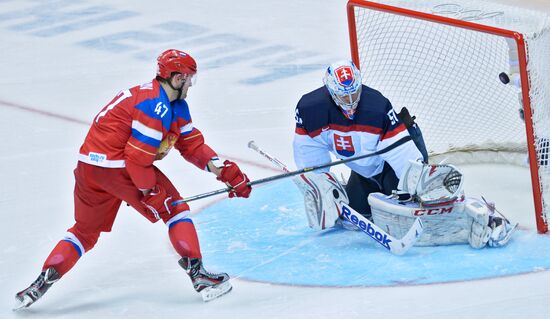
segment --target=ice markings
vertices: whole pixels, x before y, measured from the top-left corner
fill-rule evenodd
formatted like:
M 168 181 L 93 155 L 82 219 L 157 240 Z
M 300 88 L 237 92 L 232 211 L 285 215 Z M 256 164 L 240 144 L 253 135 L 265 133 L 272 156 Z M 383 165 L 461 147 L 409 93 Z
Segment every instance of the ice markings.
M 207 243 L 208 249 L 202 252 L 211 266 L 225 270 L 235 277 L 265 282 L 296 285 L 333 286 L 341 287 L 410 285 L 462 281 L 513 275 L 550 269 L 550 237 L 520 230 L 507 246 L 499 249 L 487 249 L 475 250 L 466 245 L 456 245 L 433 247 L 413 247 L 406 255 L 398 256 L 390 254 L 362 233 L 335 228 L 320 232 L 315 232 L 307 227 L 302 196 L 289 179 L 257 188 L 249 199 L 238 201 L 225 200 L 207 208 L 195 217 L 201 240 Z M 200 227 L 204 221 L 213 220 L 218 227 Z
M 122 32 L 99 37 L 78 43 L 89 48 L 113 52 L 113 53 L 128 52 L 135 58 L 150 61 L 154 59 L 158 53 L 156 49 L 139 50 L 140 47 L 150 47 L 142 42 L 162 44 L 166 42 L 168 46 L 192 50 L 191 52 L 196 59 L 200 61 L 200 68 L 205 71 L 235 65 L 244 65 L 253 68 L 256 72 L 243 72 L 238 80 L 241 84 L 250 85 L 256 85 L 275 81 L 309 72 L 317 72 L 325 67 L 330 60 L 328 58 L 322 59 L 318 53 L 307 51 L 301 51 L 285 45 L 273 44 L 268 44 L 257 39 L 229 33 L 214 33 L 201 26 L 175 21 L 171 21 L 166 23 L 152 26 L 145 31 Z M 173 39 L 180 39 L 174 43 Z M 315 58 L 318 61 L 310 61 Z
M 198 26 L 180 22 L 168 22 L 166 23 L 158 24 L 138 30 L 133 30 L 113 33 L 78 42 L 77 44 L 88 48 L 110 52 L 114 54 L 123 53 L 129 53 L 136 58 L 145 60 L 149 60 L 159 55 L 158 48 L 146 50 L 141 49 L 144 47 L 149 47 L 153 44 L 173 43 L 173 39 L 184 38 L 191 38 L 206 33 L 208 29 Z M 189 46 L 180 46 L 172 44 L 168 46 L 181 48 Z M 185 43 L 190 45 L 193 43 Z
M 84 1 L 76 1 L 62 0 L 60 1 L 42 1 L 41 3 L 22 10 L 16 10 L 10 11 L 0 14 L 0 21 L 7 24 L 6 29 L 19 32 L 27 32 L 31 35 L 39 37 L 52 37 L 78 30 L 86 29 L 139 15 L 138 12 L 126 10 L 118 10 L 109 6 L 88 6 Z
M 167 21 L 161 24 L 151 22 L 151 25 L 144 24 L 138 29 L 124 30 L 124 26 L 118 27 L 116 32 L 88 32 L 94 36 L 87 38 L 83 36 L 73 37 L 75 45 L 119 55 L 123 54 L 141 60 L 152 61 L 158 55 L 160 48 L 172 47 L 191 51 L 195 58 L 200 61 L 201 69 L 205 71 L 230 66 L 245 67 L 247 71 L 236 74 L 235 81 L 245 85 L 257 85 L 268 83 L 311 72 L 318 72 L 334 59 L 315 52 L 300 50 L 286 45 L 267 43 L 261 39 L 230 33 L 221 33 L 198 25 L 176 21 Z M 88 30 L 143 15 L 138 11 L 118 9 L 107 5 L 93 5 L 93 1 L 83 0 L 47 0 L 43 1 L 30 1 L 27 8 L 0 12 L 0 26 L 11 31 L 24 33 L 32 37 L 49 38 L 67 35 L 77 31 Z
M 66 24 L 33 32 L 33 35 L 44 37 L 50 37 L 78 30 L 81 30 L 89 28 L 93 26 L 99 25 L 125 19 L 139 15 L 135 12 L 129 11 L 119 11 L 111 13 L 101 16 L 95 17 L 81 21 L 77 21 L 73 23 Z

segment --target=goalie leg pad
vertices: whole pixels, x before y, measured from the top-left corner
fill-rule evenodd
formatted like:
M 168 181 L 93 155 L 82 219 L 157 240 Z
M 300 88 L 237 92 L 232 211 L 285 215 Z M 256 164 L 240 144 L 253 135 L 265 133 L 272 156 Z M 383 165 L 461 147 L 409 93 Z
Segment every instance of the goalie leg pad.
M 472 222 L 471 231 L 469 236 L 468 241 L 471 247 L 475 249 L 480 249 L 486 246 L 490 238 L 491 233 L 491 229 L 488 225 L 478 221 L 474 220 Z
M 304 205 L 309 227 L 316 230 L 322 230 L 334 226 L 336 222 L 341 214 L 340 208 L 340 204 L 349 202 L 348 197 L 343 186 L 336 178 L 333 173 L 323 173 L 319 174 L 313 172 L 306 174 L 302 174 L 292 179 L 304 195 Z
M 490 211 L 485 204 L 477 200 L 471 200 L 469 199 L 465 206 L 465 213 L 472 218 L 471 230 L 469 236 L 468 241 L 471 247 L 475 249 L 480 249 L 486 246 L 491 234 L 491 229 L 489 226 L 489 215 Z
M 438 206 L 422 207 L 418 202 L 412 201 L 402 201 L 395 196 L 387 196 L 381 193 L 374 193 L 369 195 L 368 201 L 371 206 L 373 220 L 375 224 L 385 230 L 391 235 L 397 237 L 402 237 L 414 222 L 416 218 L 420 217 L 424 225 L 424 233 L 415 244 L 418 246 L 431 246 L 457 244 L 464 244 L 468 242 L 468 236 L 470 232 L 471 218 L 463 213 L 464 207 L 464 201 L 459 201 L 446 205 Z

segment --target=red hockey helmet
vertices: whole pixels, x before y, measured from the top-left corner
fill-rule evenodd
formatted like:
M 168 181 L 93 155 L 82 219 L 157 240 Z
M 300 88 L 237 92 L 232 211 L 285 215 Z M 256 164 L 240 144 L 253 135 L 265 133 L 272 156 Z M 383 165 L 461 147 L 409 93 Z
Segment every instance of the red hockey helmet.
M 179 50 L 173 49 L 169 49 L 160 54 L 157 60 L 158 67 L 157 71 L 157 75 L 164 79 L 169 79 L 173 72 L 177 72 L 183 74 L 192 75 L 196 74 L 197 70 L 197 65 L 195 61 L 191 56 L 184 52 Z

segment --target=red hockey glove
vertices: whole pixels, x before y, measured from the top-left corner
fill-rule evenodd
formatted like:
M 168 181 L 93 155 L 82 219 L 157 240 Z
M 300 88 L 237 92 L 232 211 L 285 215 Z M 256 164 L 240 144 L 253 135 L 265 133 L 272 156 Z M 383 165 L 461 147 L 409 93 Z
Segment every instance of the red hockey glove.
M 172 201 L 172 197 L 169 197 L 165 189 L 159 185 L 155 185 L 149 194 L 143 196 L 141 201 L 149 210 L 153 216 L 155 221 L 161 219 L 163 214 L 170 214 L 169 205 Z
M 248 198 L 250 194 L 252 189 L 247 183 L 251 181 L 248 178 L 240 169 L 237 164 L 231 161 L 228 160 L 224 161 L 224 165 L 221 169 L 219 177 L 216 178 L 226 184 L 233 189 L 229 194 L 229 198 L 236 197 L 241 197 Z
M 148 212 L 142 214 L 150 221 L 154 223 L 160 219 L 166 222 L 175 215 L 185 211 L 189 211 L 189 207 L 187 203 L 181 201 L 181 196 L 177 195 L 174 197 L 168 195 L 165 189 L 162 185 L 156 185 L 149 194 L 143 196 L 141 202 L 148 210 Z

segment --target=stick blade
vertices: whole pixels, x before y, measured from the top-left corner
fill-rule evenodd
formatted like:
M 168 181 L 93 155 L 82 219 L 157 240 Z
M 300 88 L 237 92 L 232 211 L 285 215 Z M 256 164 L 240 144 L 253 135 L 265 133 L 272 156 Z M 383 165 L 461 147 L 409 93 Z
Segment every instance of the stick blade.
M 401 239 L 399 244 L 391 248 L 395 254 L 401 255 L 408 251 L 414 244 L 422 234 L 424 230 L 424 226 L 420 218 L 417 217 L 408 231 Z

